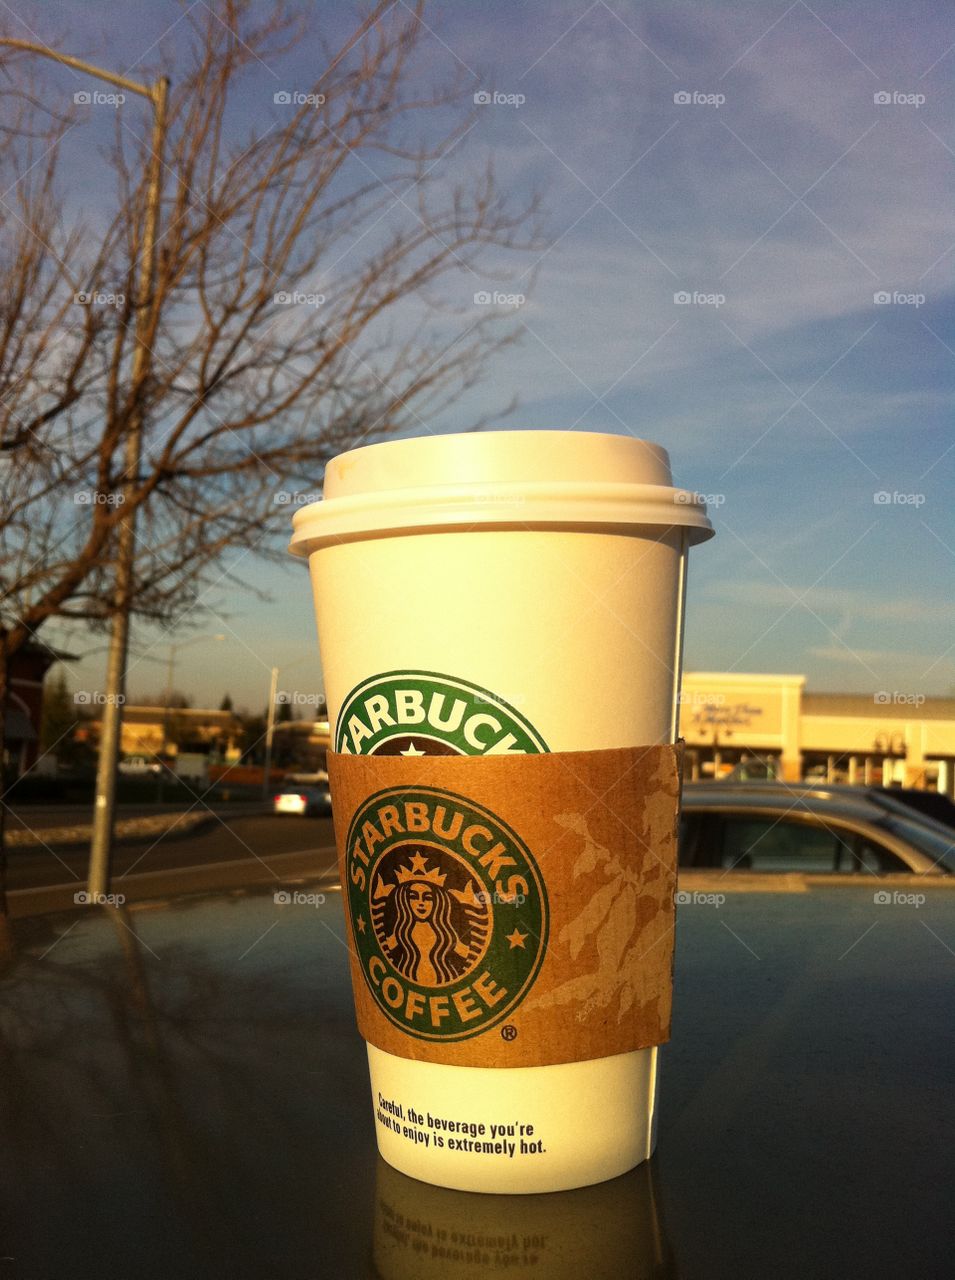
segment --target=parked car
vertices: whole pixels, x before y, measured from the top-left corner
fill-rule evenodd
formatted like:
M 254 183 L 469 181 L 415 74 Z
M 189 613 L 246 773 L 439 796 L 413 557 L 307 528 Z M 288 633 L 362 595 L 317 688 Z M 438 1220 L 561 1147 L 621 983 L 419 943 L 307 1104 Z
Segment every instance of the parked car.
M 203 892 L 162 892 L 151 876 L 128 876 L 152 902 L 109 909 L 71 902 L 63 913 L 14 918 L 0 979 L 0 1126 L 4 1280 L 81 1276 L 198 1280 L 335 1277 L 351 1280 L 466 1280 L 475 1276 L 559 1280 L 890 1277 L 932 1280 L 950 1273 L 951 1222 L 938 1205 L 955 1174 L 955 1042 L 950 1034 L 955 894 L 936 887 L 930 910 L 881 914 L 871 891 L 824 887 L 799 897 L 739 893 L 720 910 L 680 910 L 674 1036 L 660 1099 L 661 1155 L 609 1182 L 553 1195 L 493 1196 L 453 1192 L 403 1176 L 376 1155 L 366 1048 L 355 1027 L 342 897 L 312 854 L 278 882 L 255 858 L 219 864 Z M 623 1097 L 582 1100 L 580 1117 L 590 1105 L 629 1105 Z M 317 903 L 295 908 L 277 890 Z M 466 1090 L 452 1114 L 469 1115 Z
M 919 816 L 932 819 L 951 828 L 955 828 L 955 805 L 949 797 L 940 792 L 898 787 L 871 787 L 867 792 L 876 802 L 906 816 L 912 816 L 912 810 L 916 811 Z
M 320 772 L 315 774 L 290 775 L 285 781 L 281 789 L 274 795 L 273 808 L 275 814 L 294 814 L 302 816 L 328 816 L 331 812 L 331 801 L 327 773 Z
M 159 762 L 142 755 L 133 755 L 122 759 L 118 765 L 118 772 L 125 776 L 145 778 L 159 774 L 163 767 Z
M 775 781 L 779 777 L 780 763 L 775 757 L 766 758 L 746 758 L 737 763 L 730 772 L 723 777 L 723 781 L 730 782 L 763 780 L 770 781 Z
M 890 806 L 867 790 L 847 787 L 820 787 L 770 782 L 690 782 L 684 786 L 680 841 L 680 865 L 687 868 L 710 868 L 751 872 L 882 875 L 904 873 L 939 876 L 955 875 L 955 831 L 896 802 Z

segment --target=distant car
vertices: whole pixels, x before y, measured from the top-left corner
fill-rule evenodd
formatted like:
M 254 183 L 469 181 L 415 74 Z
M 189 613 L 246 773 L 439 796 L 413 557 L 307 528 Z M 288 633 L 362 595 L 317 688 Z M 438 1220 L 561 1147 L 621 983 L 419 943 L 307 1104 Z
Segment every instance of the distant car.
M 331 801 L 327 773 L 319 773 L 312 775 L 292 775 L 274 796 L 273 809 L 275 814 L 293 814 L 303 816 L 328 816 L 331 812 Z
M 913 808 L 922 818 L 930 818 L 951 828 L 955 828 L 955 804 L 945 795 L 939 792 L 898 787 L 879 788 L 871 787 L 867 792 L 875 802 L 911 818 Z
M 884 875 L 902 873 L 939 876 L 955 875 L 955 831 L 898 803 L 886 804 L 883 792 L 877 798 L 869 790 L 847 787 L 820 787 L 772 782 L 730 783 L 723 781 L 684 784 L 680 840 L 680 865 L 687 868 L 786 873 Z
M 162 766 L 159 762 L 140 755 L 126 757 L 118 763 L 118 772 L 124 776 L 139 777 L 145 777 L 158 774 L 162 771 Z
M 778 778 L 780 765 L 774 757 L 765 759 L 745 759 L 736 764 L 730 772 L 720 779 L 725 782 L 752 781 L 773 781 Z

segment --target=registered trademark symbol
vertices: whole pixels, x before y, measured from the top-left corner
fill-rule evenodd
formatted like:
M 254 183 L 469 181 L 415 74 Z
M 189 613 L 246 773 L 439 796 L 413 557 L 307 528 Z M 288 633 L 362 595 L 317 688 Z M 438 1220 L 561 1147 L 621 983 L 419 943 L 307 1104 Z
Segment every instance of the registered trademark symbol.
M 517 1028 L 512 1024 L 506 1024 L 502 1027 L 501 1034 L 502 1038 L 506 1041 L 512 1041 L 516 1039 L 518 1035 Z

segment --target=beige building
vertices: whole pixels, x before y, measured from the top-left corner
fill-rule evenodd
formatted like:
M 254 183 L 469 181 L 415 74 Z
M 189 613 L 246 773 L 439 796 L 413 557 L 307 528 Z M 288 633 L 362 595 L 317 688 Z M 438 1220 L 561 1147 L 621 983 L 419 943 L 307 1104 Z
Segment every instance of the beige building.
M 165 744 L 171 754 L 176 754 L 178 750 L 213 752 L 227 761 L 238 759 L 242 728 L 241 721 L 232 712 L 197 708 L 168 708 L 127 704 L 123 711 L 121 742 L 121 756 L 144 755 L 148 757 L 162 753 Z M 99 740 L 100 721 L 94 721 L 91 727 L 94 740 Z
M 856 784 L 899 785 L 937 790 L 955 798 L 955 698 L 932 698 L 886 690 L 869 694 L 807 693 L 804 676 L 697 672 L 684 674 L 680 725 L 687 744 L 688 776 L 697 778 L 724 774 L 743 761 L 770 761 L 778 776 L 791 781 L 809 779 Z
M 330 727 L 327 719 L 280 722 L 274 726 L 273 752 L 276 759 L 283 759 L 292 767 L 306 772 L 327 769 L 327 753 L 330 748 Z

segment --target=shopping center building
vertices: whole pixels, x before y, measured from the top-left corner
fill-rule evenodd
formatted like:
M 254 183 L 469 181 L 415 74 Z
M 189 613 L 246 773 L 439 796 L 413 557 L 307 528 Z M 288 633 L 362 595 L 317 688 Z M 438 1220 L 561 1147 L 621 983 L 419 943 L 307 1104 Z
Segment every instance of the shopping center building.
M 791 781 L 812 780 L 851 784 L 900 785 L 940 791 L 955 799 L 955 698 L 935 698 L 888 689 L 868 694 L 814 693 L 805 690 L 806 677 L 798 675 L 685 672 L 681 708 L 681 732 L 687 743 L 687 776 L 694 778 L 721 776 L 742 762 L 767 761 L 780 778 Z

